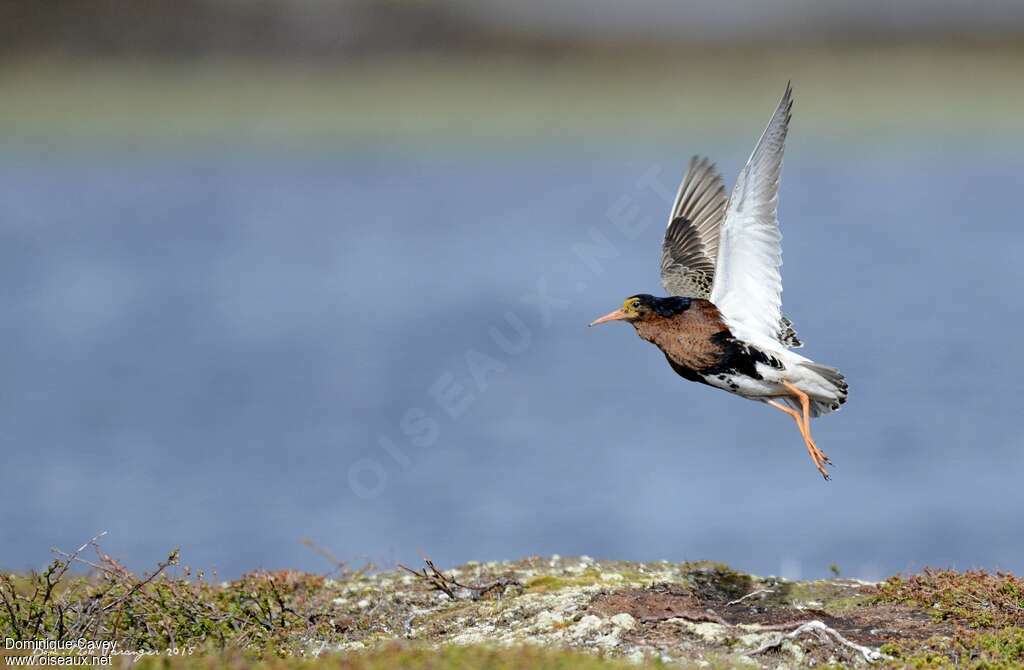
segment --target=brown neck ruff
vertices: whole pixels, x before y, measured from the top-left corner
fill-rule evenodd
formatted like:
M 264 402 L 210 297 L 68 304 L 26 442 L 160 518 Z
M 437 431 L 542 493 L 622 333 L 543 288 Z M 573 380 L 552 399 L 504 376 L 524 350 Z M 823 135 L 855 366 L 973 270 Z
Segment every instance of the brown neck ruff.
M 674 364 L 697 371 L 716 366 L 726 353 L 720 333 L 730 333 L 718 310 L 711 302 L 701 299 L 693 299 L 688 309 L 667 318 L 654 313 L 632 323 L 640 337 L 658 346 Z

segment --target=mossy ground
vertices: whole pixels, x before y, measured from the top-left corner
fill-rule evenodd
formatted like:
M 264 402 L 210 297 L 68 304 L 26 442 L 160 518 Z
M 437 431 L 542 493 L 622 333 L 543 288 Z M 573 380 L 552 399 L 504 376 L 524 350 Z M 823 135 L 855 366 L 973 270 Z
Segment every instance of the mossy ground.
M 882 650 L 894 658 L 897 665 L 916 668 L 980 668 L 998 670 L 1024 667 L 1024 581 L 1008 573 L 989 573 L 985 571 L 926 570 L 920 574 L 907 577 L 898 576 L 890 578 L 878 586 L 874 602 L 899 604 L 924 611 L 936 622 L 955 626 L 952 634 L 914 642 L 905 640 L 895 641 L 883 645 Z
M 97 550 L 95 560 L 63 555 L 38 575 L 0 575 L 0 637 L 18 640 L 101 640 L 116 642 L 119 653 L 142 652 L 138 667 L 149 668 L 415 668 L 513 668 L 780 667 L 865 666 L 931 668 L 1024 668 L 1024 591 L 1021 580 L 1004 573 L 931 571 L 874 584 L 842 579 L 798 582 L 743 574 L 717 563 L 631 563 L 555 557 L 486 564 L 472 563 L 439 572 L 442 586 L 405 571 L 347 572 L 334 578 L 298 572 L 256 572 L 230 582 L 215 583 L 178 566 L 174 553 L 152 575 L 134 575 Z M 87 562 L 92 573 L 72 575 L 70 564 Z M 794 632 L 809 621 L 818 621 L 823 628 Z M 114 658 L 123 668 L 131 664 L 131 654 Z

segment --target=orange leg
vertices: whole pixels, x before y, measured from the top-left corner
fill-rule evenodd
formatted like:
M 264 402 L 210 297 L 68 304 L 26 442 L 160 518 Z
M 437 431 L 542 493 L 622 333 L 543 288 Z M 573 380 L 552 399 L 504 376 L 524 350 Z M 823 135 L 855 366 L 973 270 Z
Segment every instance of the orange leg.
M 794 385 L 788 382 L 783 382 L 785 387 L 794 393 L 800 401 L 803 412 L 803 422 L 805 439 L 809 441 L 818 454 L 825 463 L 832 465 L 831 461 L 824 452 L 818 449 L 811 438 L 810 431 L 810 404 L 808 395 Z
M 827 464 L 832 465 L 826 454 L 817 448 L 806 427 L 800 413 L 776 401 L 770 400 L 766 403 L 780 410 L 791 416 L 796 423 L 807 448 L 809 454 L 816 467 L 825 479 L 829 481 L 830 475 L 823 465 Z

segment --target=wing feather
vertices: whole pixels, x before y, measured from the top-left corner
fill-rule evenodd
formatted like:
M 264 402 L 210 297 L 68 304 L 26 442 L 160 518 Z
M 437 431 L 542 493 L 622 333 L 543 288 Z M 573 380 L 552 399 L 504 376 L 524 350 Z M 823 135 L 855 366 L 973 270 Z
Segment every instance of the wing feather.
M 788 84 L 785 93 L 747 163 L 741 171 L 729 201 L 719 239 L 719 251 L 711 300 L 719 309 L 734 335 L 744 340 L 780 343 L 781 305 L 781 237 L 777 216 L 778 190 L 785 142 L 792 110 L 792 89 Z
M 662 285 L 669 294 L 697 298 L 709 298 L 714 275 L 719 232 L 725 210 L 726 202 L 724 182 L 713 164 L 706 158 L 694 156 L 690 161 L 689 168 L 680 186 L 671 212 L 662 247 L 661 272 Z

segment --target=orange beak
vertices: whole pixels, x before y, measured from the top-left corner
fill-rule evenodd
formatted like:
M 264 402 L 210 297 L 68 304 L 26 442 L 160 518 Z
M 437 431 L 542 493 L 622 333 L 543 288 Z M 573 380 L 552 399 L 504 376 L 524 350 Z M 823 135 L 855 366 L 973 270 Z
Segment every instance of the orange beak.
M 622 320 L 628 318 L 627 314 L 622 309 L 618 309 L 591 322 L 588 326 L 592 326 L 611 321 L 618 320 Z

